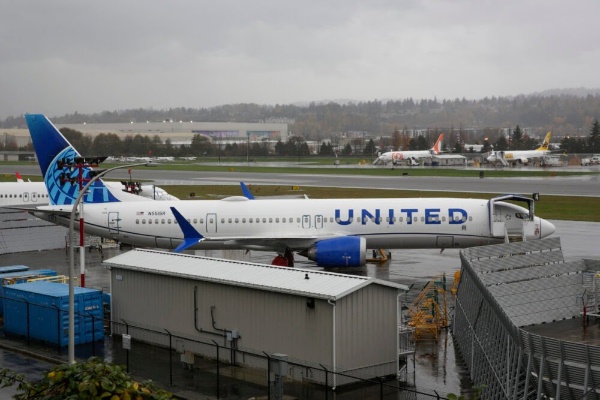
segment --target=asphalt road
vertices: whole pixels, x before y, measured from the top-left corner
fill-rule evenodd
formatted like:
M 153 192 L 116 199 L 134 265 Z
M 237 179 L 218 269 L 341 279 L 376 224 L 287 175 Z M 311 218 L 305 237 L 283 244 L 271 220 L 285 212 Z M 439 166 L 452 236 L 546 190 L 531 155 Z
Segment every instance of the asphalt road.
M 289 185 L 327 187 L 344 187 L 411 190 L 432 191 L 455 191 L 477 193 L 510 193 L 529 194 L 537 192 L 543 195 L 567 195 L 600 197 L 600 174 L 563 177 L 557 177 L 487 178 L 483 168 L 484 178 L 476 177 L 471 178 L 459 177 L 419 177 L 401 174 L 397 177 L 383 176 L 365 176 L 338 174 L 332 175 L 321 175 L 311 174 L 308 167 L 305 173 L 284 174 L 275 172 L 271 173 L 250 173 L 236 172 L 233 165 L 230 172 L 177 171 L 161 170 L 153 168 L 136 168 L 132 174 L 134 179 L 154 181 L 158 185 L 238 185 L 240 181 L 254 185 Z M 21 174 L 40 175 L 39 166 L 31 164 L 18 167 Z M 126 169 L 113 171 L 108 178 L 114 179 L 129 179 Z M 0 174 L 15 174 L 14 166 L 0 165 Z M 581 170 L 581 167 L 569 167 L 569 170 Z M 531 166 L 523 170 L 531 170 Z M 363 168 L 373 168 L 371 165 Z M 600 167 L 595 169 L 600 171 Z

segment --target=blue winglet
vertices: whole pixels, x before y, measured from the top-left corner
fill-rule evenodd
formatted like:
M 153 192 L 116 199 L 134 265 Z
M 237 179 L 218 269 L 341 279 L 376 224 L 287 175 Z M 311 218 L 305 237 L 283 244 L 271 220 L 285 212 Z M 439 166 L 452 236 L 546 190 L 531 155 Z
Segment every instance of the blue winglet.
M 241 188 L 244 196 L 249 199 L 255 199 L 253 195 L 247 186 L 242 182 L 240 182 Z
M 204 237 L 187 221 L 175 207 L 170 207 L 170 208 L 176 219 L 184 235 L 184 241 L 175 248 L 174 252 L 178 253 L 198 243 L 204 239 Z

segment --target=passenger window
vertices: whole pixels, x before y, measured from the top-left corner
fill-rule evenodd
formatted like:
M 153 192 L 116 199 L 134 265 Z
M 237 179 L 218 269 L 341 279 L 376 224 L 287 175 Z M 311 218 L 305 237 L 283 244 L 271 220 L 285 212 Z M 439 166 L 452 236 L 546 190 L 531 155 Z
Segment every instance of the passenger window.
M 242 223 L 246 223 L 246 218 L 242 218 Z
M 148 221 L 148 224 L 152 224 L 152 220 L 150 218 Z
M 146 220 L 144 219 L 142 219 L 142 224 L 146 224 Z
M 139 224 L 139 219 L 136 219 L 135 223 L 138 224 Z
M 249 223 L 253 223 L 253 218 L 249 218 Z
M 195 217 L 193 220 L 193 224 L 197 224 L 197 220 Z

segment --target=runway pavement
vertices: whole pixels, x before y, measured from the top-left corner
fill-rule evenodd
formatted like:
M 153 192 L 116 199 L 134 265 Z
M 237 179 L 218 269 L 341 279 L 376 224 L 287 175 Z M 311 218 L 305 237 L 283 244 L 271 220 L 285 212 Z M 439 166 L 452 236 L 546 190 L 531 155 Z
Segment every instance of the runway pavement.
M 397 176 L 370 176 L 341 174 L 327 175 L 310 174 L 310 168 L 305 168 L 306 172 L 287 174 L 277 173 L 275 168 L 273 173 L 247 173 L 235 171 L 235 166 L 224 172 L 182 171 L 163 170 L 152 168 L 138 168 L 133 171 L 134 179 L 154 181 L 158 185 L 238 185 L 240 181 L 255 185 L 289 185 L 331 187 L 343 187 L 416 190 L 429 191 L 456 191 L 476 193 L 513 193 L 530 194 L 535 192 L 548 195 L 600 196 L 600 174 L 562 177 L 557 176 L 545 177 L 495 178 L 485 177 L 485 172 L 491 169 L 472 169 L 478 177 L 419 177 L 410 175 L 410 169 L 405 176 L 399 171 Z M 21 174 L 40 175 L 39 166 L 32 164 L 19 167 Z M 127 170 L 117 170 L 109 176 L 113 179 L 128 179 Z M 0 165 L 0 173 L 15 174 L 13 166 Z M 589 169 L 576 166 L 567 168 L 571 171 L 600 171 L 600 167 Z M 478 171 L 484 171 L 484 178 L 479 178 Z M 533 166 L 520 169 L 525 171 L 532 170 Z M 364 166 L 363 168 L 377 168 L 372 166 Z

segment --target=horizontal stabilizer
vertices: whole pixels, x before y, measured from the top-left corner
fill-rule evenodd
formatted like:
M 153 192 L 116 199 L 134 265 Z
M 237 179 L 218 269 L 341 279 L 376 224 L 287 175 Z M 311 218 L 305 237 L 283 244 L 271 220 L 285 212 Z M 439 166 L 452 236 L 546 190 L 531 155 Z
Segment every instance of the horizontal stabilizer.
M 184 235 L 184 241 L 175 248 L 174 252 L 178 253 L 196 244 L 205 239 L 176 209 L 175 207 L 170 207 L 170 208 L 176 219 Z

